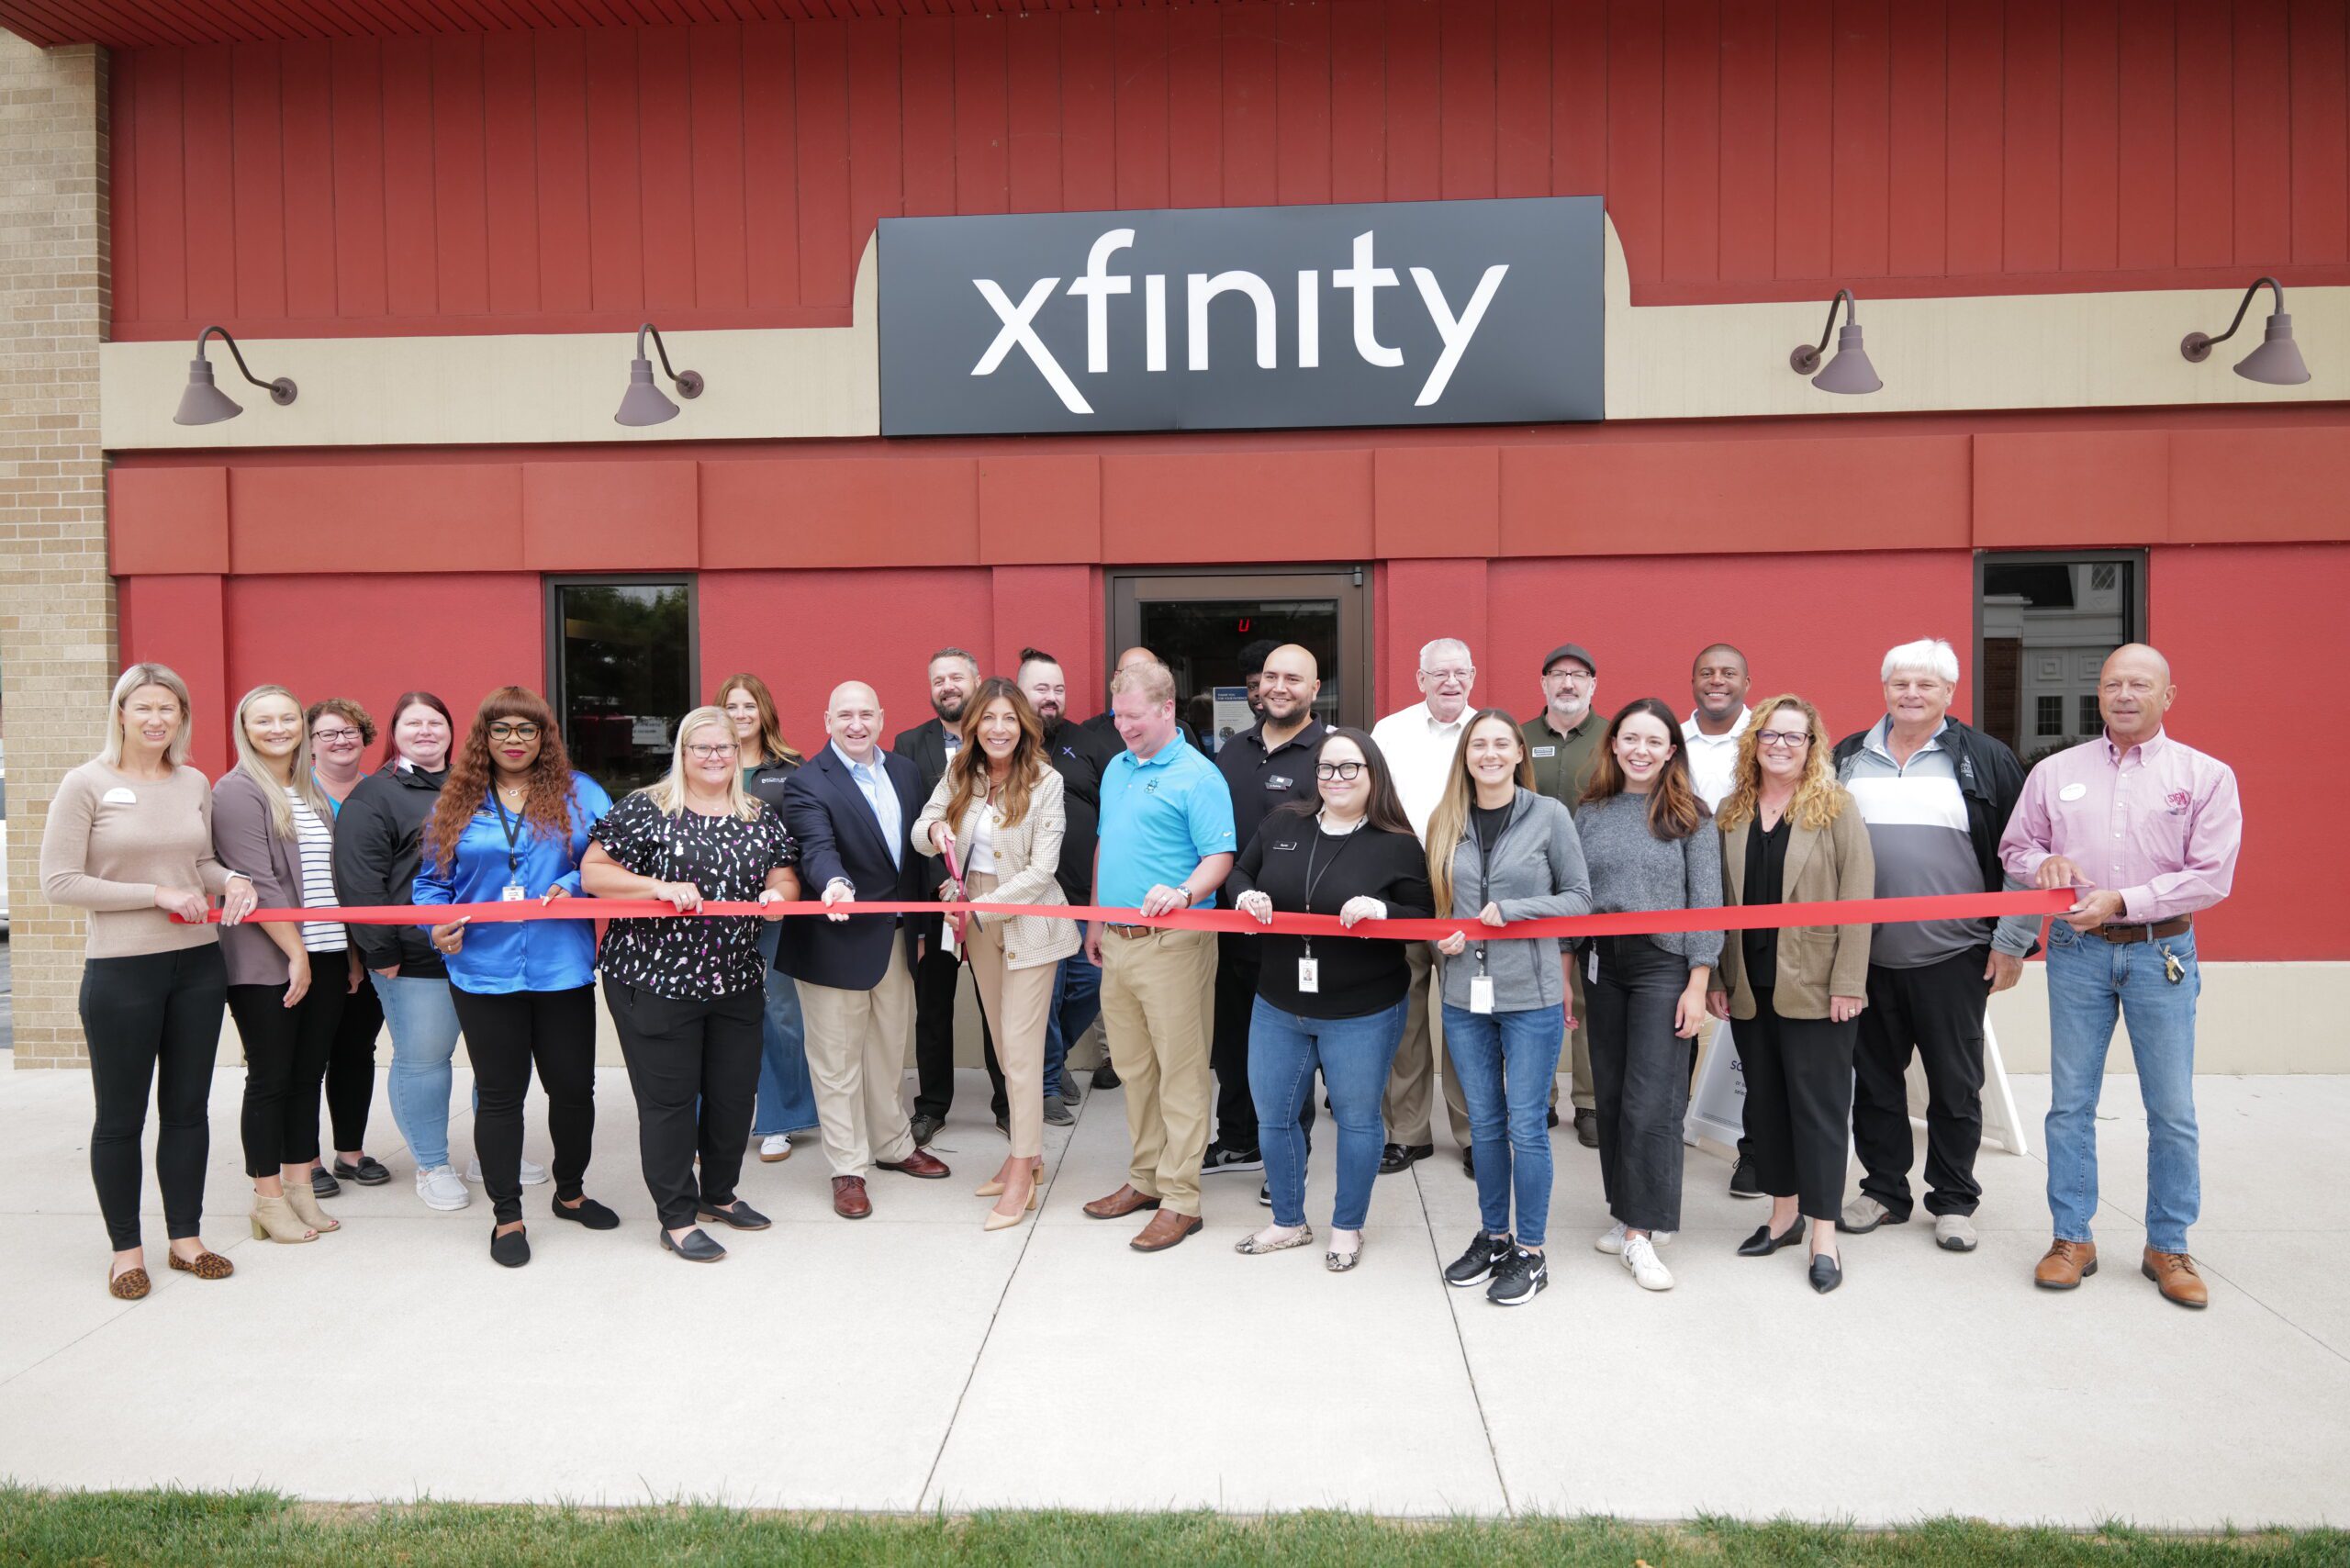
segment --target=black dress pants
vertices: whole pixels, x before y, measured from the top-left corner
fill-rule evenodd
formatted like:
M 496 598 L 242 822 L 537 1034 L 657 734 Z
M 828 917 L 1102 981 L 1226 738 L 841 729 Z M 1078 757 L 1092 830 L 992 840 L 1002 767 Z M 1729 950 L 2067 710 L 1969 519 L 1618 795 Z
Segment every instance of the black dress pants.
M 289 1008 L 285 1003 L 288 985 L 229 985 L 226 1000 L 243 1046 L 248 1069 L 240 1125 L 248 1177 L 276 1177 L 282 1166 L 317 1159 L 320 1089 L 343 1009 L 347 958 L 341 950 L 310 955 L 314 978 L 298 1002 Z
M 1796 1196 L 1804 1217 L 1832 1222 L 1839 1218 L 1847 1164 L 1847 1134 L 1852 1104 L 1852 1065 L 1860 1022 L 1784 1018 L 1775 1012 L 1773 987 L 1756 988 L 1756 1017 L 1736 1022 L 1736 1041 L 1745 1083 L 1744 1113 L 1745 1142 L 1764 1192 L 1774 1197 Z
M 1214 985 L 1211 1066 L 1216 1081 L 1214 1141 L 1232 1148 L 1255 1149 L 1260 1146 L 1258 1118 L 1248 1074 L 1248 1037 L 1261 970 L 1260 938 L 1247 934 L 1223 933 L 1218 935 L 1217 967 Z M 1309 1092 L 1304 1100 L 1310 1106 L 1313 1096 Z
M 672 999 L 605 977 L 604 993 L 619 1035 L 639 1114 L 640 1152 L 645 1181 L 665 1230 L 692 1226 L 702 1204 L 723 1206 L 733 1203 L 755 1110 L 762 1053 L 765 997 L 763 988 L 710 999 Z M 698 1182 L 693 1164 L 698 1154 L 701 1164 Z
M 95 1113 L 90 1148 L 92 1177 L 113 1249 L 122 1252 L 140 1246 L 141 1142 L 151 1091 L 158 1112 L 157 1172 L 170 1239 L 199 1236 L 208 1144 L 207 1102 L 218 1050 L 226 985 L 225 963 L 216 942 L 160 953 L 86 960 L 78 1004 L 91 1065 Z
M 940 933 L 934 927 L 925 940 L 924 955 L 914 966 L 915 1009 L 914 1047 L 917 1085 L 912 1114 L 945 1119 L 951 1106 L 955 1089 L 955 1051 L 954 1030 L 957 984 L 962 967 L 957 953 L 943 949 Z
M 534 1064 L 547 1098 L 555 1197 L 567 1201 L 580 1196 L 593 1148 L 595 1011 L 593 985 L 552 991 L 472 993 L 452 984 L 451 991 L 475 1073 L 478 1095 L 474 1139 L 498 1225 L 522 1219 L 520 1175 L 523 1134 L 523 1108 Z
M 1985 976 L 1989 949 L 1984 946 L 1930 965 L 1909 969 L 1868 968 L 1867 1007 L 1859 1021 L 1852 1122 L 1853 1141 L 1865 1170 L 1860 1191 L 1883 1204 L 1893 1219 L 1907 1219 L 1912 1205 L 1908 1176 L 1915 1151 L 1904 1076 L 1913 1047 L 1922 1065 L 1929 1086 L 1926 1209 L 1932 1215 L 1973 1215 L 1981 1196 L 1973 1170 L 1981 1138 L 1981 1092 L 1985 1075 L 1983 1022 L 1990 984 Z
M 372 977 L 346 995 L 327 1064 L 325 1092 L 334 1150 L 362 1152 L 375 1081 L 375 1049 L 385 1018 Z M 338 987 L 348 982 L 344 976 L 337 975 Z
M 1598 972 L 1585 982 L 1591 1065 L 1604 1192 L 1611 1217 L 1634 1230 L 1672 1231 L 1679 1229 L 1684 1162 L 1683 1132 L 1696 1044 L 1673 1033 L 1675 1001 L 1688 984 L 1687 959 L 1640 936 L 1597 937 Z

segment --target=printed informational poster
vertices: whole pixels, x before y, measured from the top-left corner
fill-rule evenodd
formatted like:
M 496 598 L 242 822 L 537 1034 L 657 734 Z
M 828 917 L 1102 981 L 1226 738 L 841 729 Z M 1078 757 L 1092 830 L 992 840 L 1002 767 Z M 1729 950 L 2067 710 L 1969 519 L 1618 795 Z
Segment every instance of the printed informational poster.
M 1245 733 L 1254 726 L 1255 716 L 1249 707 L 1246 686 L 1220 686 L 1213 689 L 1213 735 L 1203 737 L 1211 752 L 1219 751 L 1233 736 Z

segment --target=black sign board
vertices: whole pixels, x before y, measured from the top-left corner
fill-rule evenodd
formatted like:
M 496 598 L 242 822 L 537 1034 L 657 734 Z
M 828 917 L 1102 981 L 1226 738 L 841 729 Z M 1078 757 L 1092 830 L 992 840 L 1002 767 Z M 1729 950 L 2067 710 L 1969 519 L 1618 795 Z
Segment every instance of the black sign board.
M 1603 218 L 1599 196 L 1555 198 L 883 219 L 878 229 L 881 431 L 901 435 L 1566 421 L 1602 419 Z

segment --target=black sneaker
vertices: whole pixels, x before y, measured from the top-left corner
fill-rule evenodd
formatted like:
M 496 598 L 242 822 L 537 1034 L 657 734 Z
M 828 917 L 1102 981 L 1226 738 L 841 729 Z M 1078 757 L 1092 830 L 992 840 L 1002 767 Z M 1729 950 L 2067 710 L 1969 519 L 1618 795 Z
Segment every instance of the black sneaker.
M 1259 1171 L 1264 1167 L 1260 1150 L 1257 1146 L 1237 1147 L 1219 1141 L 1211 1143 L 1204 1152 L 1202 1164 L 1202 1175 L 1222 1172 Z
M 1750 1160 L 1742 1158 L 1736 1162 L 1729 1186 L 1729 1195 L 1736 1198 L 1759 1198 L 1764 1195 L 1758 1175 Z
M 1548 1286 L 1547 1260 L 1544 1254 L 1521 1248 L 1512 1248 L 1509 1255 L 1495 1267 L 1492 1282 L 1486 1294 L 1490 1303 L 1505 1306 L 1524 1305 Z
M 1444 1271 L 1445 1282 L 1452 1287 L 1468 1287 L 1483 1282 L 1493 1276 L 1497 1267 L 1517 1251 L 1510 1238 L 1490 1236 L 1481 1231 L 1474 1238 L 1466 1251 Z
M 1473 1180 L 1475 1176 L 1473 1148 L 1464 1148 L 1461 1152 L 1461 1164 L 1464 1176 Z
M 1270 1194 L 1269 1182 L 1261 1182 L 1258 1198 L 1259 1204 L 1269 1208 L 1272 1206 L 1272 1201 Z

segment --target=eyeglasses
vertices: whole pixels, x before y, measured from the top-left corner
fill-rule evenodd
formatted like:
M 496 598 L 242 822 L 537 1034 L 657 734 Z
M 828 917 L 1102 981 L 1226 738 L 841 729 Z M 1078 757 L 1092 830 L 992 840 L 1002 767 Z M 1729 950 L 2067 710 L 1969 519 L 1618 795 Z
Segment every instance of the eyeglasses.
M 313 731 L 311 738 L 315 745 L 339 745 L 357 742 L 362 739 L 362 732 L 352 728 Z
M 494 739 L 532 740 L 537 738 L 541 733 L 539 725 L 527 722 L 499 722 L 489 724 L 487 734 Z
M 1422 674 L 1430 679 L 1439 682 L 1450 682 L 1468 683 L 1473 679 L 1474 672 L 1473 667 L 1437 669 L 1422 670 Z
M 1567 669 L 1545 672 L 1543 678 L 1547 680 L 1568 681 L 1578 683 L 1588 682 L 1596 678 L 1592 672 L 1579 669 Z
M 1785 732 L 1764 730 L 1757 733 L 1758 747 L 1775 747 L 1791 750 L 1801 749 L 1810 744 L 1807 732 Z
M 688 755 L 697 760 L 706 761 L 722 757 L 730 757 L 737 754 L 739 747 L 733 743 L 718 744 L 696 743 L 684 747 Z
M 1337 763 L 1316 763 L 1315 775 L 1318 780 L 1350 782 L 1358 778 L 1363 771 L 1366 765 L 1356 760 Z

